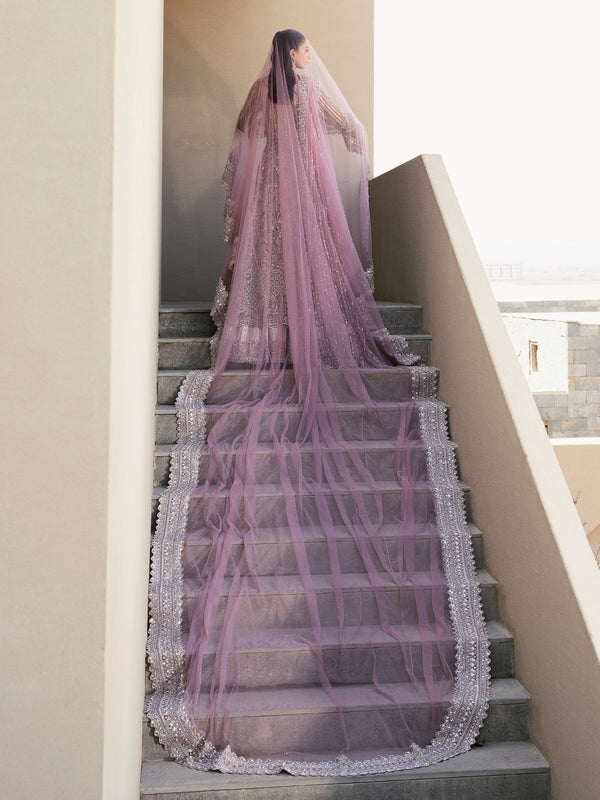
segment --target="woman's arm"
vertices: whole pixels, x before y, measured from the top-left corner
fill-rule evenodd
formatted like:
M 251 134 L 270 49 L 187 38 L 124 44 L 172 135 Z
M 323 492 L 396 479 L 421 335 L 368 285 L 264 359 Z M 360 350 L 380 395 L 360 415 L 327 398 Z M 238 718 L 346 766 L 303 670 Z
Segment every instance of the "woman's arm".
M 355 120 L 347 116 L 338 108 L 324 91 L 319 90 L 318 95 L 319 110 L 326 126 L 327 133 L 337 133 L 342 135 L 347 148 L 351 152 L 362 152 L 362 126 Z

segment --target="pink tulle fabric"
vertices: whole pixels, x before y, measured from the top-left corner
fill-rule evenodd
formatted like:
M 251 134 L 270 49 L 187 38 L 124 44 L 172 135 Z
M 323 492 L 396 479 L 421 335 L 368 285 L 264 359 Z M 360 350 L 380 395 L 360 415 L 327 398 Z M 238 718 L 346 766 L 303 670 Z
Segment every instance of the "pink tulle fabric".
M 322 760 L 406 751 L 414 744 L 427 746 L 442 723 L 453 692 L 454 647 L 440 547 L 408 372 L 398 365 L 371 292 L 365 133 L 343 99 L 308 70 L 296 70 L 292 98 L 277 49 L 271 53 L 241 112 L 225 174 L 228 251 L 214 314 L 218 327 L 214 373 L 205 403 L 208 432 L 196 489 L 190 501 L 184 559 L 185 702 L 190 715 L 211 744 L 251 758 L 291 757 Z M 331 141 L 335 136 L 352 156 L 344 186 L 353 185 L 358 200 L 350 210 L 344 209 Z M 299 712 L 280 715 L 263 730 L 255 715 L 270 704 Z M 393 456 L 380 454 L 376 444 L 393 442 Z M 269 75 L 276 85 L 277 103 L 272 102 Z
M 275 36 L 273 48 L 240 113 L 225 172 L 227 253 L 212 312 L 218 330 L 211 341 L 213 369 L 189 373 L 177 399 L 179 439 L 172 451 L 169 487 L 161 497 L 153 553 L 149 655 L 154 690 L 146 707 L 158 736 L 177 760 L 194 768 L 238 772 L 350 775 L 402 769 L 433 763 L 469 749 L 485 716 L 489 686 L 488 650 L 462 496 L 445 427 L 445 410 L 435 397 L 433 369 L 408 366 L 416 360 L 386 332 L 373 297 L 365 132 L 315 53 L 305 69 L 293 67 L 288 32 Z

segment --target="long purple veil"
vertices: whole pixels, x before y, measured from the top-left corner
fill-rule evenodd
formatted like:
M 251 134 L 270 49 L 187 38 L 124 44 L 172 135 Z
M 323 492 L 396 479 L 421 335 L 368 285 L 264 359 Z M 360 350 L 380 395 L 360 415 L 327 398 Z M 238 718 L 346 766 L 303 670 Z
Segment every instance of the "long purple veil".
M 470 748 L 485 715 L 489 688 L 488 649 L 460 490 L 435 391 L 435 370 L 415 366 L 404 342 L 388 335 L 372 296 L 366 134 L 315 53 L 305 69 L 294 68 L 289 52 L 304 41 L 295 31 L 277 33 L 270 54 L 239 115 L 225 172 L 227 253 L 212 312 L 218 330 L 211 342 L 213 368 L 189 373 L 177 399 L 179 439 L 172 452 L 169 487 L 161 498 L 153 552 L 149 654 L 154 691 L 147 709 L 158 736 L 176 759 L 195 768 L 237 772 L 291 772 L 295 774 L 359 774 L 407 768 L 436 762 Z

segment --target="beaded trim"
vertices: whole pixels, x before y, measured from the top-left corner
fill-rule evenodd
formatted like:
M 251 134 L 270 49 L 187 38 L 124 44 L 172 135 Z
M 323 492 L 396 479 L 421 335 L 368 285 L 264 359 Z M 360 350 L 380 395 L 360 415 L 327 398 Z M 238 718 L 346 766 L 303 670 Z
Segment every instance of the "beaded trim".
M 216 333 L 211 337 L 210 344 L 211 367 L 214 367 L 216 362 L 217 354 L 221 338 L 225 320 L 229 297 L 229 293 L 221 278 L 219 278 L 216 290 L 215 297 L 210 313 L 210 315 L 216 327 Z
M 170 484 L 160 499 L 157 527 L 153 548 L 150 599 L 151 612 L 148 651 L 154 692 L 147 705 L 147 711 L 159 739 L 176 761 L 192 768 L 242 774 L 275 774 L 284 770 L 292 775 L 347 776 L 381 773 L 431 765 L 467 751 L 473 743 L 487 713 L 490 688 L 489 642 L 484 620 L 471 540 L 466 518 L 463 492 L 458 479 L 454 449 L 448 437 L 447 407 L 437 399 L 437 370 L 431 367 L 411 367 L 412 394 L 418 410 L 420 433 L 425 448 L 428 475 L 432 488 L 448 587 L 450 614 L 456 641 L 456 672 L 454 693 L 446 717 L 431 743 L 425 747 L 414 745 L 404 754 L 357 761 L 342 756 L 332 761 L 312 762 L 246 758 L 235 754 L 228 746 L 220 752 L 203 737 L 188 715 L 183 702 L 183 649 L 181 633 L 182 582 L 181 555 L 190 494 L 195 487 L 199 456 L 206 437 L 206 416 L 203 402 L 213 377 L 213 370 L 192 372 L 186 378 L 176 400 L 180 442 L 172 450 Z
M 196 486 L 200 454 L 206 438 L 206 417 L 204 401 L 213 378 L 213 369 L 190 372 L 183 382 L 176 399 L 178 439 L 170 454 L 170 474 L 168 488 L 160 495 L 156 528 L 152 548 L 149 600 L 149 631 L 147 649 L 152 684 L 155 690 L 146 703 L 146 712 L 152 723 L 159 741 L 178 762 L 188 758 L 190 750 L 203 746 L 203 736 L 190 718 L 183 702 L 184 686 L 184 649 L 181 632 L 182 604 L 182 553 L 186 527 L 190 496 Z
M 448 753 L 444 759 L 468 750 L 474 742 L 486 716 L 489 704 L 491 671 L 489 638 L 485 622 L 471 538 L 466 515 L 464 491 L 459 482 L 456 461 L 455 447 L 448 437 L 447 406 L 437 399 L 439 370 L 428 366 L 411 367 L 414 400 L 418 409 L 420 436 L 425 448 L 427 473 L 433 496 L 437 523 L 440 533 L 445 574 L 447 581 L 450 613 L 456 642 L 456 660 L 455 687 L 450 707 L 433 743 Z

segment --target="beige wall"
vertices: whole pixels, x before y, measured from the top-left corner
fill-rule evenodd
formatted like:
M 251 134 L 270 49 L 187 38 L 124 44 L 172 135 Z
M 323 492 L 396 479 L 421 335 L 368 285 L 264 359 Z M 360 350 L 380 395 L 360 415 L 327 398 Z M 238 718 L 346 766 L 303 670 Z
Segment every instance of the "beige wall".
M 150 543 L 150 500 L 153 482 L 153 456 L 155 421 L 161 206 L 163 0 L 118 0 L 116 21 L 113 144 L 112 268 L 110 341 L 111 345 L 108 509 L 105 631 L 103 800 L 133 800 L 139 796 L 142 728 L 141 724 L 145 687 L 144 661 L 147 625 L 148 568 Z
M 579 437 L 574 439 L 552 439 L 553 448 L 565 477 L 572 497 L 577 500 L 577 510 L 584 529 L 585 534 L 595 556 L 597 556 L 600 545 L 600 492 L 599 488 L 600 472 L 600 439 Z
M 306 33 L 342 90 L 356 114 L 366 126 L 372 142 L 373 119 L 373 0 L 305 0 L 301 3 L 284 0 L 267 0 L 258 4 L 241 0 L 167 0 L 165 6 L 163 238 L 162 255 L 162 299 L 212 299 L 224 256 L 223 233 L 223 194 L 221 178 L 237 115 L 251 84 L 265 61 L 274 31 L 292 26 Z
M 600 717 L 600 575 L 584 537 L 571 497 L 521 370 L 440 156 L 421 156 L 371 181 L 371 193 L 377 296 L 383 299 L 409 301 L 424 305 L 424 329 L 433 334 L 432 363 L 441 368 L 440 397 L 450 405 L 451 435 L 458 444 L 462 478 L 471 486 L 474 521 L 483 530 L 485 567 L 499 580 L 500 618 L 515 635 L 515 673 L 532 695 L 530 717 L 532 737 L 552 763 L 552 797 L 556 800 L 596 800 L 600 783 L 600 761 L 597 757 L 598 721 Z
M 3 451 L 8 469 L 3 525 L 8 566 L 1 583 L 9 611 L 2 624 L 8 641 L 1 648 L 3 665 L 10 677 L 10 691 L 3 691 L 2 733 L 3 793 L 12 799 L 73 797 L 73 786 L 80 785 L 90 798 L 100 797 L 103 737 L 104 612 L 107 507 L 110 343 L 109 338 L 112 187 L 112 82 L 114 3 L 76 4 L 49 0 L 44 3 L 11 3 L 3 20 L 2 74 L 5 127 L 2 132 L 2 194 L 5 211 L 2 327 L 11 347 L 4 369 Z
M 153 374 L 155 369 L 158 231 L 160 40 L 146 34 L 153 18 L 161 30 L 162 6 L 152 0 L 100 0 L 96 3 L 46 2 L 3 3 L 2 87 L 4 112 L 2 129 L 3 277 L 1 324 L 10 349 L 3 353 L 2 441 L 6 472 L 3 482 L 3 606 L 1 753 L 1 795 L 12 800 L 133 799 L 137 793 L 143 674 L 143 650 L 152 438 Z M 117 82 L 122 87 L 134 61 L 138 68 L 136 117 L 132 125 L 123 122 L 123 106 L 131 106 L 131 94 L 114 105 L 115 16 L 122 20 L 124 8 L 138 17 L 119 47 L 128 50 L 130 63 L 117 58 Z M 124 149 L 136 126 L 145 128 L 141 155 L 123 173 Z M 106 741 L 129 730 L 130 746 L 117 755 Z M 114 628 L 122 629 L 120 651 Z

